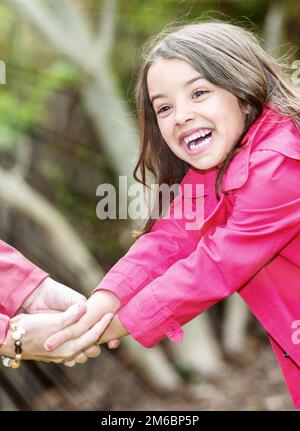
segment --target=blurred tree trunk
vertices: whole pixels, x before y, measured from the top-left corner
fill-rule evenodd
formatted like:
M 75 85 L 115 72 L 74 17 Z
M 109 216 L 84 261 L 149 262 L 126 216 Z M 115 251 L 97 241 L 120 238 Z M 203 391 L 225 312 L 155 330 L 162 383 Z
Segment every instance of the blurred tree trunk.
M 223 324 L 222 339 L 224 347 L 227 354 L 234 356 L 241 354 L 245 351 L 247 328 L 248 321 L 251 315 L 249 309 L 247 305 L 239 295 L 235 292 L 226 302 L 225 307 L 224 326 Z
M 204 312 L 194 319 L 184 328 L 185 332 L 182 344 L 171 343 L 170 347 L 175 361 L 179 367 L 183 367 L 191 371 L 195 371 L 200 375 L 213 375 L 220 371 L 224 365 L 220 351 L 220 350 L 216 342 L 211 343 L 207 349 L 207 340 L 215 340 L 215 335 L 213 331 L 210 322 L 209 316 Z
M 285 3 L 281 0 L 272 0 L 269 4 L 267 14 L 265 18 L 264 29 L 264 46 L 267 51 L 273 56 L 278 58 L 281 53 L 281 48 L 283 28 L 284 21 L 285 15 Z

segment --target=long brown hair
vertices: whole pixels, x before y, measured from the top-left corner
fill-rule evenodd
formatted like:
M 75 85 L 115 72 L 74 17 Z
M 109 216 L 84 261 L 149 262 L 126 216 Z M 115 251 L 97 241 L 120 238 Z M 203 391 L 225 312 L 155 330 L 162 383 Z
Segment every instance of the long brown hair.
M 178 58 L 187 61 L 193 68 L 201 73 L 209 82 L 230 92 L 236 96 L 241 104 L 248 107 L 244 131 L 227 156 L 219 170 L 215 188 L 218 199 L 224 174 L 234 156 L 239 149 L 240 142 L 250 126 L 260 115 L 265 104 L 292 119 L 300 128 L 300 91 L 289 75 L 286 65 L 272 58 L 262 47 L 258 38 L 250 31 L 236 25 L 216 20 L 211 20 L 203 22 L 190 24 L 168 29 L 149 41 L 146 47 L 146 55 L 136 85 L 135 94 L 138 111 L 140 128 L 140 148 L 139 157 L 134 170 L 134 178 L 148 188 L 146 177 L 148 173 L 152 174 L 155 183 L 159 185 L 164 183 L 170 185 L 180 182 L 189 167 L 188 163 L 178 158 L 170 149 L 161 136 L 158 126 L 155 113 L 149 97 L 147 86 L 147 75 L 150 67 L 159 58 L 169 59 Z M 143 227 L 133 232 L 134 237 L 138 237 L 150 230 L 156 220 L 149 216 Z M 141 176 L 136 176 L 139 169 Z M 161 196 L 157 201 L 161 202 Z

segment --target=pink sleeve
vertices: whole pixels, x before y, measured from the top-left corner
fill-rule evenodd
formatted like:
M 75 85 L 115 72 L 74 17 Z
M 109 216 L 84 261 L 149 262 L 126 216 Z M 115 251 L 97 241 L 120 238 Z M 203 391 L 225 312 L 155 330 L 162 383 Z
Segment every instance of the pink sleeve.
M 9 316 L 5 315 L 0 313 L 0 348 L 3 343 L 6 337 L 6 334 L 8 329 L 9 321 Z
M 48 275 L 48 274 L 28 260 L 19 252 L 11 246 L 0 240 L 0 316 L 0 345 L 4 338 L 7 327 L 8 318 L 14 316 L 25 300 L 38 286 Z
M 199 199 L 186 197 L 185 195 L 180 195 L 172 201 L 170 212 L 171 217 L 157 220 L 150 231 L 142 236 L 134 243 L 125 256 L 120 259 L 105 276 L 94 291 L 95 292 L 101 289 L 110 291 L 118 297 L 121 303 L 121 307 L 125 305 L 135 294 L 156 278 L 162 274 L 178 260 L 188 256 L 195 249 L 199 239 L 199 229 L 186 229 L 186 225 L 187 221 L 191 223 L 195 210 L 195 206 L 203 205 L 203 192 Z M 189 183 L 191 171 L 190 169 L 185 176 L 181 183 L 182 190 L 184 191 L 184 184 Z M 197 173 L 197 179 L 198 183 L 204 180 L 205 176 Z M 190 200 L 189 205 L 186 205 L 183 210 L 184 201 L 183 196 Z
M 146 347 L 151 347 L 166 336 L 175 341 L 181 341 L 183 334 L 182 325 L 188 322 L 214 304 L 222 300 L 240 288 L 290 241 L 300 232 L 300 189 L 294 185 L 300 183 L 300 161 L 288 158 L 276 152 L 263 150 L 254 152 L 250 159 L 250 172 L 248 180 L 245 185 L 234 193 L 235 203 L 226 224 L 218 226 L 202 236 L 195 250 L 187 257 L 176 262 L 162 275 L 151 282 L 135 295 L 117 314 L 127 331 L 138 341 Z

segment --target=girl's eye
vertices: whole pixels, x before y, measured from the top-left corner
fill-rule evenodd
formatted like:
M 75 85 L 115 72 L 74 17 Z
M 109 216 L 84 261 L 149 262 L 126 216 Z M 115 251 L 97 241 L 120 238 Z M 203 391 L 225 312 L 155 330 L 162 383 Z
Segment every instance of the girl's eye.
M 208 92 L 209 91 L 197 90 L 193 93 L 193 99 L 195 95 L 196 99 L 197 98 Z
M 158 110 L 157 114 L 158 114 L 162 113 L 167 112 L 167 111 L 169 107 L 170 106 L 164 106 Z

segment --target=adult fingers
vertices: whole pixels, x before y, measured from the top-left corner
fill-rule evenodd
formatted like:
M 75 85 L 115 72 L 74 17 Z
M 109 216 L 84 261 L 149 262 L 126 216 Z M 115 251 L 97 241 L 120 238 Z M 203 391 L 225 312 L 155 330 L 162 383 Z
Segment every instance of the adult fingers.
M 101 354 L 101 350 L 99 346 L 100 345 L 95 345 L 90 347 L 85 350 L 85 354 L 90 358 L 94 358 L 99 356 Z
M 49 277 L 44 283 L 44 288 L 41 292 L 45 304 L 48 309 L 52 309 L 56 310 L 63 311 L 67 310 L 71 305 L 85 302 L 86 298 L 80 293 L 63 284 L 56 281 Z
M 76 361 L 74 360 L 70 360 L 72 361 L 65 361 L 64 364 L 65 366 L 70 367 L 74 367 L 76 365 Z
M 75 359 L 75 362 L 78 363 L 82 364 L 86 362 L 88 359 L 88 358 L 85 352 L 81 352 Z
M 74 361 L 77 363 L 85 363 L 88 359 L 89 358 L 93 358 L 97 357 L 101 354 L 101 350 L 99 346 L 100 345 L 95 345 L 86 349 L 85 351 L 80 353 L 74 358 L 69 359 L 64 361 L 64 365 L 69 366 L 71 367 L 75 365 L 74 362 Z
M 75 366 L 73 365 L 75 361 L 75 365 L 76 364 L 78 363 L 81 364 L 85 363 L 88 359 L 87 354 L 86 356 L 85 352 L 82 352 L 78 354 L 73 360 L 69 361 L 64 361 L 64 365 L 69 366 Z
M 47 363 L 59 363 L 63 362 L 63 359 L 53 358 L 42 357 L 38 356 L 33 356 L 35 357 L 30 358 L 30 360 L 46 362 Z M 26 361 L 26 358 L 25 359 Z
M 78 304 L 86 302 L 87 298 L 85 296 L 78 292 L 63 284 L 59 284 L 59 293 L 58 295 L 56 291 L 56 298 L 58 309 L 63 311 L 74 304 Z

